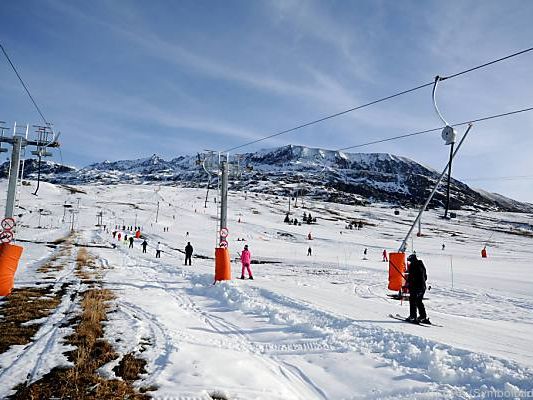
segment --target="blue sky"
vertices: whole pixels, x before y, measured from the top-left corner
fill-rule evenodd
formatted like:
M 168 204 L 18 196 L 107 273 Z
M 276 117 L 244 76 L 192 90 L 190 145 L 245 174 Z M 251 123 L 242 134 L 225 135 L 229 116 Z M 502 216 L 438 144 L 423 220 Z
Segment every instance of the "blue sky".
M 225 149 L 432 80 L 435 75 L 446 75 L 533 46 L 533 1 L 301 1 L 293 0 L 271 1 L 94 1 L 16 0 L 0 4 L 0 38 L 47 117 L 62 134 L 62 161 L 79 166 L 98 161 L 144 157 L 156 153 L 166 158 L 207 149 Z M 426 89 L 240 150 L 249 151 L 292 143 L 335 149 L 386 137 L 441 126 L 432 106 L 430 87 Z M 439 107 L 451 123 L 533 106 L 533 52 L 496 65 L 443 83 L 439 87 Z M 533 175 L 533 112 L 475 125 L 454 165 L 454 177 L 466 179 Z M 438 133 L 357 149 L 366 152 L 386 152 L 407 156 L 441 171 L 449 154 Z M 39 117 L 4 58 L 0 63 L 0 121 L 38 123 Z M 533 203 L 533 178 L 470 181 L 474 185 Z

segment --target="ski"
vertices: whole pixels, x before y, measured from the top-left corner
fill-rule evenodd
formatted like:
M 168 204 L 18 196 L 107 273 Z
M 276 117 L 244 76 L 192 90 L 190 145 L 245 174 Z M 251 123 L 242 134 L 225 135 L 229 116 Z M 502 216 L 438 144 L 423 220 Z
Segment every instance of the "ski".
M 395 319 L 409 324 L 421 326 L 425 327 L 429 327 L 430 326 L 426 324 L 422 324 L 417 321 L 410 321 L 406 320 L 406 318 L 398 314 L 389 314 L 389 317 Z
M 417 321 L 415 322 L 414 320 L 413 322 L 405 320 L 407 318 L 398 314 L 389 314 L 389 317 L 397 320 L 416 325 L 427 327 L 433 326 L 436 327 L 443 327 L 443 325 L 436 324 L 429 322 L 431 323 L 421 323 Z

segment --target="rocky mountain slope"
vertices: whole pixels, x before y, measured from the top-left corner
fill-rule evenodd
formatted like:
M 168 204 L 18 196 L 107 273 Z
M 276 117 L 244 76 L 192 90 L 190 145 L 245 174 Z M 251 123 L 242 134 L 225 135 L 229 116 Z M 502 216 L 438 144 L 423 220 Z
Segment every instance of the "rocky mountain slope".
M 365 204 L 373 202 L 387 202 L 395 205 L 410 206 L 423 204 L 438 178 L 437 172 L 407 158 L 383 153 L 350 153 L 289 145 L 283 147 L 238 155 L 239 168 L 232 168 L 230 189 L 273 194 L 277 195 L 318 199 L 349 204 Z M 154 183 L 202 187 L 207 186 L 208 176 L 197 156 L 180 156 L 168 161 L 154 155 L 148 158 L 96 163 L 80 169 L 50 162 L 43 162 L 41 168 L 42 179 L 49 182 L 63 184 L 107 184 L 130 183 L 143 184 Z M 461 182 L 452 178 L 451 185 L 451 208 L 533 212 L 533 205 L 516 201 L 503 196 L 473 189 Z M 435 207 L 444 206 L 446 197 L 445 185 L 441 184 L 430 206 Z M 37 175 L 37 161 L 26 160 L 25 176 L 34 180 Z M 0 168 L 0 177 L 6 177 L 9 165 L 5 162 Z M 208 160 L 203 164 L 209 168 L 212 163 Z M 212 174 L 212 182 L 216 183 L 217 175 Z

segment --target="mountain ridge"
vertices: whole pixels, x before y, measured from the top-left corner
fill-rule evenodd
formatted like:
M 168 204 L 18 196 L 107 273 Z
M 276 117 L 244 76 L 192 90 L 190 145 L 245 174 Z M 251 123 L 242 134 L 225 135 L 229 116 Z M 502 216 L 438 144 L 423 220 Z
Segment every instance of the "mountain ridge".
M 348 204 L 366 204 L 376 202 L 385 202 L 400 206 L 415 206 L 423 204 L 438 178 L 438 172 L 408 158 L 387 153 L 352 153 L 292 145 L 237 155 L 241 171 L 234 172 L 230 181 L 230 189 L 295 197 L 300 196 Z M 131 160 L 105 161 L 78 168 L 47 161 L 41 164 L 41 178 L 45 181 L 60 184 L 117 184 L 122 183 L 179 185 L 197 187 L 207 187 L 208 176 L 197 155 L 180 155 L 167 161 L 154 153 L 152 156 Z M 451 177 L 451 209 L 464 209 L 524 212 L 533 213 L 533 204 L 521 202 L 479 189 L 474 189 Z M 441 183 L 429 207 L 442 207 L 446 202 L 445 185 Z M 37 160 L 31 159 L 25 162 L 25 177 L 33 179 L 37 177 Z M 0 177 L 7 177 L 9 162 L 0 165 Z

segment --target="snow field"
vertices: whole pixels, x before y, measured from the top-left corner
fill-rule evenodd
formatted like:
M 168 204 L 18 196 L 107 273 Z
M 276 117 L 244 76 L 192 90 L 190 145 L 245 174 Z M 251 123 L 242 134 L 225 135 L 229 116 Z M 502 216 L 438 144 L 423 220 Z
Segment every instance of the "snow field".
M 216 227 L 216 209 L 211 196 L 207 209 L 203 209 L 204 191 L 178 188 L 124 185 L 81 187 L 88 193 L 71 195 L 65 190 L 45 183 L 39 197 L 53 213 L 48 231 L 36 230 L 35 215 L 24 214 L 18 238 L 57 237 L 66 230 L 60 222 L 63 201 L 80 199 L 81 209 L 78 226 L 87 244 L 118 244 L 116 249 L 91 248 L 90 252 L 98 256 L 105 274 L 104 283 L 118 294 L 104 334 L 121 355 L 133 351 L 148 361 L 147 372 L 137 386 L 156 385 L 155 398 L 204 399 L 216 391 L 231 399 L 475 398 L 498 391 L 521 393 L 530 389 L 533 381 L 531 338 L 532 280 L 530 274 L 531 238 L 491 231 L 502 226 L 502 220 L 517 223 L 529 221 L 527 215 L 487 213 L 483 226 L 474 226 L 478 216 L 470 212 L 458 212 L 457 220 L 443 221 L 432 211 L 423 216 L 423 238 L 413 238 L 413 245 L 426 264 L 432 290 L 426 293 L 429 316 L 444 327 L 417 327 L 387 318 L 388 313 L 406 314 L 408 307 L 386 297 L 387 264 L 381 262 L 381 250 L 395 251 L 414 216 L 414 211 L 402 210 L 398 218 L 388 206 L 354 207 L 305 201 L 306 210 L 318 218 L 318 225 L 289 226 L 282 223 L 287 199 L 271 196 L 230 194 L 230 248 L 233 258 L 244 244 L 235 239 L 245 238 L 254 259 L 272 263 L 252 264 L 255 280 L 223 282 L 213 286 L 213 260 L 193 258 L 193 267 L 183 267 L 183 255 L 178 252 L 190 240 L 197 255 L 213 257 Z M 94 226 L 98 209 L 103 209 L 109 229 L 116 224 L 133 225 L 136 217 L 149 241 L 148 254 L 142 254 L 138 241 L 131 250 Z M 24 243 L 25 251 L 15 284 L 34 282 L 36 266 L 51 252 L 41 244 Z M 365 220 L 363 230 L 345 231 L 345 218 Z M 28 371 L 10 368 L 12 382 L 23 381 Z M 64 348 L 52 343 L 48 349 L 59 363 Z M 478 251 L 489 241 L 489 259 L 481 260 Z M 162 259 L 153 258 L 157 241 L 164 245 Z M 101 372 L 113 378 L 114 362 L 104 366 Z M 5 365 L 15 355 L 2 354 L 0 364 Z M 233 277 L 240 277 L 240 265 L 233 263 Z M 154 223 L 157 200 L 160 204 L 158 223 Z M 37 377 L 53 365 L 40 365 Z M 363 248 L 369 248 L 368 260 L 362 260 Z M 313 257 L 306 257 L 307 246 L 313 247 Z M 33 360 L 38 356 L 29 354 L 26 359 Z M 310 231 L 314 240 L 305 240 Z M 46 322 L 54 327 L 54 318 Z M 59 342 L 60 335 L 50 342 Z

